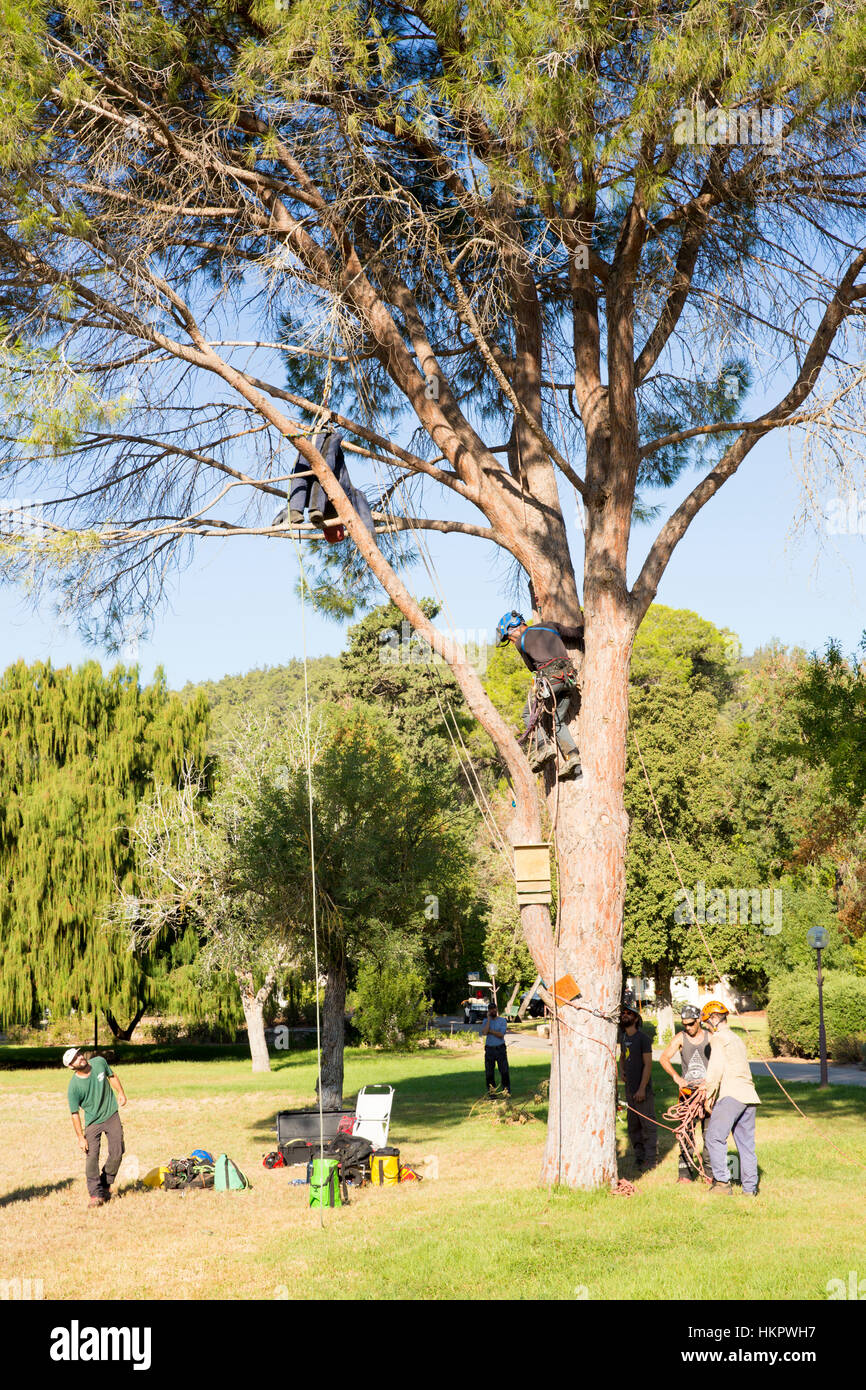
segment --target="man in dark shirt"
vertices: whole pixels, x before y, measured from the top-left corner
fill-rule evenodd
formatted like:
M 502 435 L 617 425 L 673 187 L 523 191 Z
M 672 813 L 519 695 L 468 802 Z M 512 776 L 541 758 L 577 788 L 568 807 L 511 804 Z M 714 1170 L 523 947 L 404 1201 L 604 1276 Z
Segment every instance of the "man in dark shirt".
M 555 703 L 552 713 L 553 728 L 562 758 L 560 777 L 580 776 L 582 772 L 578 748 L 566 722 L 577 690 L 575 669 L 565 644 L 569 642 L 583 648 L 583 626 L 570 626 L 551 622 L 528 625 L 519 613 L 512 611 L 501 619 L 497 628 L 502 646 L 507 640 L 513 643 L 530 671 L 546 680 Z M 538 771 L 547 760 L 555 756 L 555 748 L 540 721 L 535 730 L 536 743 L 529 756 L 532 769 Z M 528 729 L 532 715 L 533 700 L 531 691 L 524 712 L 524 724 Z
M 652 1060 L 652 1045 L 649 1036 L 640 1029 L 641 1018 L 636 1002 L 628 996 L 621 1009 L 620 1058 L 620 1070 L 628 1106 L 627 1117 L 628 1135 L 635 1153 L 638 1168 L 652 1167 L 657 1160 L 658 1134 L 655 1122 L 654 1095 L 651 1078 Z

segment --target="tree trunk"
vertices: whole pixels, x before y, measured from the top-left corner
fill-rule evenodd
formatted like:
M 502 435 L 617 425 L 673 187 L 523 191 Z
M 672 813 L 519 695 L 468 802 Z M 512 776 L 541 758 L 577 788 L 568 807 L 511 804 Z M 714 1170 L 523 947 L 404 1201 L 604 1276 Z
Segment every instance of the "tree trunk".
M 103 1010 L 104 1016 L 114 1037 L 119 1040 L 130 1041 L 134 1031 L 143 1016 L 146 1007 L 142 1003 L 138 1008 L 133 1018 L 125 1029 L 121 1028 L 112 1012 L 107 1009 Z
M 264 1028 L 264 1006 L 268 992 L 254 990 L 252 975 L 246 972 L 235 971 L 240 989 L 242 1005 L 248 1033 L 248 1040 L 252 1061 L 252 1072 L 270 1072 L 270 1064 Z
M 542 1181 L 589 1190 L 614 1183 L 617 1176 L 615 1129 L 616 1110 L 615 1017 L 621 998 L 621 967 L 627 819 L 623 800 L 628 722 L 628 679 L 633 627 L 628 608 L 604 590 L 587 610 L 587 631 L 578 737 L 584 773 L 582 780 L 564 782 L 550 791 L 551 812 L 555 819 L 560 891 L 560 918 L 552 972 L 554 979 L 572 973 L 582 993 L 573 1004 L 558 1003 L 552 1030 L 550 1113 Z
M 322 1106 L 324 1110 L 336 1110 L 342 1107 L 344 1060 L 346 980 L 345 959 L 329 964 L 326 974 L 326 983 L 322 1014 L 321 1061 Z
M 657 1042 L 664 1045 L 671 1040 L 674 1034 L 674 1015 L 671 991 L 671 971 L 666 961 L 655 966 L 653 974 L 654 978 L 657 1015 Z

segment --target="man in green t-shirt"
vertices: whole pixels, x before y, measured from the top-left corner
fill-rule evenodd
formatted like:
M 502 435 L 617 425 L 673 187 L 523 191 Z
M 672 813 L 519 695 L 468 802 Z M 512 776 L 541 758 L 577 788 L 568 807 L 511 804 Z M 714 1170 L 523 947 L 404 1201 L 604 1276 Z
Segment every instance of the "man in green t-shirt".
M 73 1074 L 68 1087 L 68 1097 L 73 1126 L 79 1146 L 86 1154 L 86 1177 L 91 1206 L 100 1206 L 110 1199 L 110 1187 L 118 1172 L 124 1150 L 123 1132 L 117 1105 L 125 1105 L 127 1100 L 123 1087 L 104 1058 L 95 1055 L 90 1059 L 78 1048 L 68 1048 L 63 1057 L 63 1065 L 71 1069 Z M 108 1153 L 101 1175 L 99 1169 L 100 1141 L 104 1133 L 107 1139 Z M 83 1129 L 79 1110 L 83 1111 Z

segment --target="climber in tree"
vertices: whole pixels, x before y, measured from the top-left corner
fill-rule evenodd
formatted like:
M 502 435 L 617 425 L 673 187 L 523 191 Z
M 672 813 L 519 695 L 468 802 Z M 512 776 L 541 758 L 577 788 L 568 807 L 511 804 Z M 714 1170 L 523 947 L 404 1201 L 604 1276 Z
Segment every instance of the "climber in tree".
M 287 519 L 292 526 L 303 525 L 306 511 L 308 519 L 315 527 L 324 529 L 326 539 L 334 540 L 343 539 L 342 528 L 335 527 L 337 511 L 306 461 L 299 452 L 294 466 L 288 504 L 274 517 L 273 526 L 284 525 Z M 375 537 L 375 528 L 369 503 L 365 494 L 353 485 L 346 466 L 343 444 L 344 435 L 341 430 L 319 432 L 313 437 L 312 444 L 322 455 L 337 480 L 342 486 L 364 525 Z M 330 535 L 331 530 L 339 530 L 339 535 Z
M 511 640 L 535 678 L 524 711 L 524 723 L 527 734 L 532 730 L 536 736 L 528 755 L 533 770 L 537 771 L 555 755 L 555 746 L 544 727 L 545 710 L 549 712 L 562 760 L 559 777 L 579 777 L 582 773 L 579 751 L 566 722 L 570 714 L 576 711 L 578 692 L 577 672 L 564 643 L 571 642 L 583 650 L 584 627 L 552 623 L 527 624 L 519 613 L 512 611 L 500 619 L 497 628 L 500 646 Z

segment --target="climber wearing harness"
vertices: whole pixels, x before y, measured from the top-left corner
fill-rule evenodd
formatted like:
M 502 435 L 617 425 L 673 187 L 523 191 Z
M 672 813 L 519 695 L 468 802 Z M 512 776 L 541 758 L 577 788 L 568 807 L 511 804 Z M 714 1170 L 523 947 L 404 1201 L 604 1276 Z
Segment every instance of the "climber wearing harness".
M 344 530 L 337 518 L 337 511 L 312 472 L 307 462 L 299 452 L 294 466 L 288 509 L 284 507 L 274 519 L 273 525 L 282 525 L 288 520 L 292 526 L 300 526 L 304 521 L 306 511 L 309 522 L 324 531 L 326 540 L 337 541 L 344 539 Z M 317 433 L 311 442 L 323 457 L 337 480 L 343 488 L 362 522 L 374 536 L 375 530 L 370 506 L 364 493 L 352 484 L 346 465 L 342 446 L 343 434 L 340 430 Z
M 697 1006 L 688 1004 L 681 1009 L 683 1028 L 666 1046 L 659 1059 L 662 1067 L 678 1086 L 678 1101 L 682 1102 L 689 1099 L 705 1079 L 710 1055 L 710 1035 L 700 1024 L 701 1012 Z M 679 1143 L 678 1183 L 690 1183 L 695 1169 L 695 1162 L 691 1155 L 697 1148 L 694 1131 L 697 1117 L 688 1123 L 688 1135 Z M 682 1075 L 677 1073 L 672 1064 L 676 1055 L 680 1056 Z M 706 1118 L 701 1117 L 701 1134 L 705 1136 Z
M 519 613 L 513 610 L 502 617 L 497 626 L 500 646 L 512 641 L 535 678 L 524 711 L 525 733 L 521 741 L 534 732 L 535 740 L 528 755 L 532 771 L 538 771 L 550 759 L 555 757 L 556 747 L 543 727 L 542 718 L 545 713 L 550 713 L 558 747 L 563 759 L 559 774 L 560 778 L 580 776 L 582 772 L 579 751 L 566 722 L 578 689 L 577 673 L 565 645 L 566 640 L 583 648 L 584 627 L 552 623 L 527 624 Z

